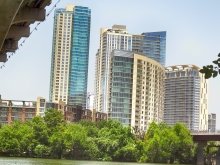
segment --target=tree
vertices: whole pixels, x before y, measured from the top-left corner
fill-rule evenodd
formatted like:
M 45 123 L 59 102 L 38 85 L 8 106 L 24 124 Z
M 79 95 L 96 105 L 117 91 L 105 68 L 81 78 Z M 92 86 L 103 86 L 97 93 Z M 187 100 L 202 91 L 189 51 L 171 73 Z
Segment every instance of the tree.
M 178 143 L 176 149 L 176 156 L 180 164 L 181 163 L 191 163 L 193 160 L 194 156 L 196 153 L 197 145 L 193 143 L 193 139 L 190 133 L 189 129 L 187 129 L 186 125 L 185 125 L 181 123 L 176 123 L 173 128 L 174 131 L 178 138 Z
M 186 126 L 180 123 L 176 123 L 174 127 L 167 126 L 167 125 L 163 123 L 157 124 L 153 121 L 150 125 L 148 130 L 145 136 L 144 144 L 144 148 L 142 154 L 142 155 L 139 160 L 139 161 L 143 162 L 164 163 L 170 162 L 171 163 L 191 163 L 193 158 L 195 154 L 195 146 L 193 143 L 192 138 L 189 131 L 186 127 Z
M 53 133 L 54 132 L 59 131 L 62 127 L 66 125 L 66 121 L 64 120 L 64 116 L 61 111 L 51 108 L 50 108 L 46 110 L 48 111 L 46 113 L 45 111 L 45 116 L 43 118 L 45 122 L 48 129 L 48 133 L 50 137 Z
M 63 130 L 59 130 L 55 132 L 53 132 L 53 133 L 49 138 L 50 147 L 50 151 L 53 158 L 56 158 L 61 159 L 64 151 L 65 149 L 64 139 Z
M 206 160 L 208 160 L 209 163 L 207 164 L 211 164 L 211 158 L 215 156 L 216 155 L 218 151 L 218 147 L 215 146 L 218 146 L 218 142 L 214 141 L 208 141 L 207 146 L 204 147 L 204 156 Z
M 212 77 L 215 78 L 219 73 L 220 75 L 220 52 L 218 55 L 219 58 L 218 59 L 213 61 L 213 62 L 215 65 L 216 66 L 211 65 L 203 66 L 203 69 L 200 70 L 200 74 L 201 73 L 205 74 L 205 79 L 208 79 Z
M 22 123 L 17 121 L 15 122 L 13 122 L 11 126 L 5 126 L 0 129 L 0 150 L 5 153 L 16 155 L 20 155 L 23 154 L 28 155 L 35 144 L 34 133 L 33 129 L 26 123 Z
M 98 136 L 95 140 L 96 143 L 101 153 L 102 160 L 114 160 L 121 161 L 125 160 L 134 161 L 134 158 L 133 158 L 129 156 L 131 153 L 135 153 L 135 145 L 134 147 L 135 139 L 135 135 L 131 132 L 131 128 L 129 127 L 123 127 L 121 123 L 119 121 L 115 120 L 109 120 L 107 121 L 99 122 L 97 127 L 100 128 L 99 133 L 98 131 Z M 127 153 L 125 152 L 127 149 Z M 132 144 L 133 146 L 130 145 Z
M 42 144 L 47 145 L 48 143 L 48 130 L 47 126 L 42 117 L 38 116 L 35 116 L 32 120 L 31 125 L 34 131 L 35 139 L 40 143 L 38 144 Z
M 80 159 L 84 157 L 87 157 L 87 155 L 85 154 L 88 149 L 87 137 L 87 133 L 84 127 L 80 124 L 68 124 L 66 127 L 65 131 L 63 133 L 63 138 L 66 150 L 68 151 L 67 155 L 70 156 L 71 159 L 75 158 L 76 159 Z
M 18 140 L 15 135 L 15 132 L 11 126 L 5 126 L 0 129 L 0 150 L 1 152 L 9 155 L 14 154 L 18 154 L 20 149 L 19 147 L 19 143 Z

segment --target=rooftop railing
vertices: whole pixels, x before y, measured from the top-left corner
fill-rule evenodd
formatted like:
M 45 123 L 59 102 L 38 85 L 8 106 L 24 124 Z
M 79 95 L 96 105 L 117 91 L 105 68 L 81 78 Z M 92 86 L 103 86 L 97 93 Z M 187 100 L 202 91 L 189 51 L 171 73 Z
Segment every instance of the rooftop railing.
M 190 133 L 192 135 L 220 135 L 220 130 L 216 129 L 218 130 L 212 130 L 214 131 L 210 130 L 191 130 Z

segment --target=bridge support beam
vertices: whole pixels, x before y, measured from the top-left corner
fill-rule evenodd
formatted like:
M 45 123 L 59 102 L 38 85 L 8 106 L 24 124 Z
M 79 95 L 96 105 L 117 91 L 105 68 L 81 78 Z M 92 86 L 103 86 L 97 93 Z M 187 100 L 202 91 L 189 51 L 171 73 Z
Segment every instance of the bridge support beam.
M 14 41 L 14 40 L 7 39 L 6 41 L 5 39 L 4 45 L 3 43 L 2 50 L 3 50 L 7 52 L 16 52 L 14 51 L 18 49 L 18 41 Z
M 7 56 L 8 55 L 4 52 L 0 52 L 0 62 L 6 62 Z
M 19 11 L 15 17 L 13 21 L 13 24 L 21 22 L 31 21 L 35 22 L 33 21 L 44 21 L 45 19 L 46 10 L 45 9 L 33 8 L 26 7 L 22 7 Z
M 20 26 L 18 26 L 12 25 L 10 28 L 6 37 L 6 39 L 11 38 L 18 38 L 25 37 L 29 37 L 30 33 L 30 27 Z
M 204 165 L 204 159 L 203 148 L 207 145 L 207 141 L 198 141 L 198 145 L 197 160 L 197 165 Z
M 0 7 L 0 50 L 3 45 L 5 38 L 12 23 L 18 11 L 22 4 L 25 0 L 7 0 L 5 1 L 1 0 L 0 3 L 1 4 Z M 6 13 L 8 14 L 5 14 Z

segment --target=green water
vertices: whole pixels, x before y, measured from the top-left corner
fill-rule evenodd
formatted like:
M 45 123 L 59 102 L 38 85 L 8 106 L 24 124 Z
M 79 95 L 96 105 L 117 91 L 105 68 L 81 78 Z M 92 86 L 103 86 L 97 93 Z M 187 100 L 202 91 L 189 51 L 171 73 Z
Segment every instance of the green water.
M 68 160 L 64 160 L 48 159 L 30 158 L 24 158 L 6 157 L 0 157 L 0 165 L 144 165 L 144 164 L 146 165 L 146 163 L 137 163 L 119 162 L 112 162 L 94 161 L 82 161 Z M 148 163 L 147 165 L 153 165 Z M 159 165 L 158 163 L 157 165 Z M 163 165 L 162 163 L 161 165 Z

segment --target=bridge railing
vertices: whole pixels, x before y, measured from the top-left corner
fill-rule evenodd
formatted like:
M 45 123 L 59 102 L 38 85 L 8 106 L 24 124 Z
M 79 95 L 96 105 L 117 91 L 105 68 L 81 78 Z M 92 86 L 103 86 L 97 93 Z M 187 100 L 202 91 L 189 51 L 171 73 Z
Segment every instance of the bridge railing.
M 220 135 L 220 130 L 210 131 L 212 130 L 191 130 L 190 133 L 192 135 Z

